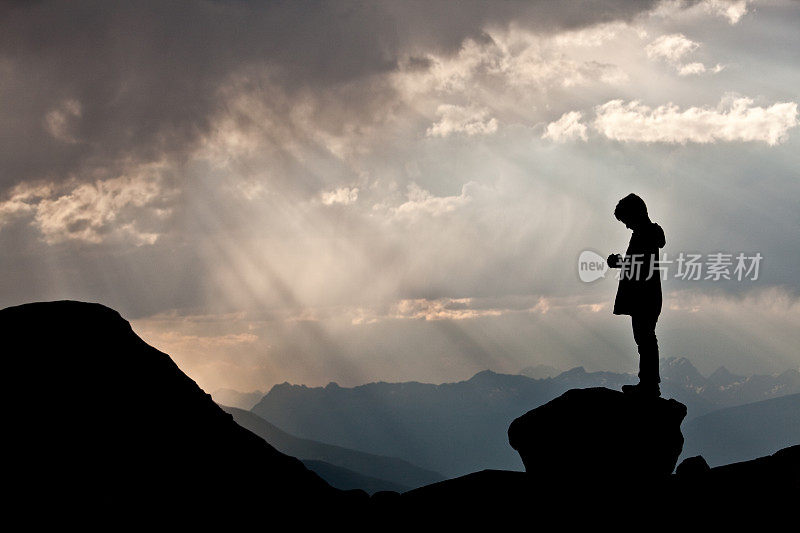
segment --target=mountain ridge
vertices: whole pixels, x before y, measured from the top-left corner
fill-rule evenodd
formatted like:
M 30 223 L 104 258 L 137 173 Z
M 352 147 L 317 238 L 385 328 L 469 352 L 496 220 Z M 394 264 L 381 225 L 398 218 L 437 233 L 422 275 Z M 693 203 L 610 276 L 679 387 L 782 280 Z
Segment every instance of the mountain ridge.
M 521 410 L 536 407 L 572 388 L 603 387 L 619 390 L 623 384 L 636 382 L 635 376 L 611 372 L 588 372 L 582 367 L 575 367 L 552 378 L 534 379 L 520 374 L 501 374 L 486 369 L 465 380 L 437 385 L 413 381 L 396 383 L 376 382 L 350 387 L 329 384 L 324 387 L 310 387 L 286 382 L 273 387 L 251 411 L 294 435 L 372 453 L 399 457 L 420 466 L 453 477 L 479 469 L 520 470 L 521 465 L 504 440 L 497 437 Z M 674 398 L 687 406 L 690 419 L 723 407 L 743 404 L 769 396 L 800 391 L 800 382 L 791 370 L 775 376 L 751 376 L 737 381 L 738 385 L 721 387 L 711 383 L 687 358 L 667 358 L 662 361 L 662 396 Z

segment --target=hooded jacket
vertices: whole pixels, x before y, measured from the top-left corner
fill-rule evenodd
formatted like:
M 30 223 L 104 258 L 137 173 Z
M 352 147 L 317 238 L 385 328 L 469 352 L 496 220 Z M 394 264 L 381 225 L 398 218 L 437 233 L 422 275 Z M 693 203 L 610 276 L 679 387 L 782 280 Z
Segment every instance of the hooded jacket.
M 639 315 L 646 314 L 657 317 L 660 313 L 662 304 L 661 279 L 661 274 L 658 268 L 659 249 L 665 246 L 665 236 L 663 230 L 658 224 L 650 222 L 633 231 L 620 271 L 620 278 L 613 311 L 617 315 Z

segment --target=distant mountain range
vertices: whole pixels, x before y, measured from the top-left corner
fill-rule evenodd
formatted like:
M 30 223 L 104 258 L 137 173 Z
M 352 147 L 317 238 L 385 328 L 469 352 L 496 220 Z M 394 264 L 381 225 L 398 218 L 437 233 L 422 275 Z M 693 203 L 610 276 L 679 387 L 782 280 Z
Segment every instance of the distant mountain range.
M 538 406 L 573 388 L 604 387 L 619 389 L 623 384 L 636 382 L 635 375 L 607 372 L 587 372 L 580 366 L 551 378 L 535 379 L 521 375 L 499 374 L 489 371 L 480 372 L 467 381 L 437 385 L 413 382 L 399 383 L 373 383 L 346 389 L 333 383 L 323 387 L 283 384 L 274 386 L 252 410 L 262 418 L 297 436 L 374 454 L 401 458 L 416 465 L 452 477 L 487 468 L 521 470 L 523 464 L 507 443 L 505 432 L 512 420 L 528 410 Z M 800 392 L 800 373 L 791 369 L 779 375 L 737 376 L 722 368 L 705 378 L 686 358 L 670 358 L 662 361 L 662 396 L 676 399 L 688 407 L 688 420 L 719 409 Z M 770 449 L 757 452 L 742 450 L 736 455 L 750 457 L 775 451 Z
M 537 364 L 538 365 L 528 366 L 520 370 L 519 374 L 535 379 L 544 379 L 558 376 L 563 372 L 549 365 Z
M 478 374 L 468 381 L 439 385 L 416 383 L 375 383 L 345 389 L 333 383 L 321 389 L 285 384 L 276 386 L 253 408 L 253 412 L 284 430 L 297 436 L 380 455 L 399 457 L 423 468 L 440 472 L 449 477 L 484 468 L 521 469 L 523 463 L 507 443 L 506 432 L 510 422 L 529 408 L 541 404 L 557 395 L 559 387 L 552 383 L 541 382 L 539 386 L 529 386 L 536 381 L 523 376 L 501 375 L 486 371 Z
M 319 475 L 334 487 L 345 490 L 359 488 L 371 493 L 383 490 L 392 490 L 400 492 L 444 480 L 441 474 L 417 467 L 401 459 L 380 456 L 322 443 L 307 439 L 298 438 L 285 432 L 261 418 L 254 413 L 233 407 L 221 406 L 224 410 L 232 415 L 236 423 L 262 438 L 281 452 L 301 459 L 306 466 Z
M 249 410 L 259 402 L 265 393 L 258 390 L 250 392 L 242 392 L 232 389 L 226 388 L 222 388 L 212 392 L 212 398 L 218 405 L 225 406 L 235 407 L 240 409 Z

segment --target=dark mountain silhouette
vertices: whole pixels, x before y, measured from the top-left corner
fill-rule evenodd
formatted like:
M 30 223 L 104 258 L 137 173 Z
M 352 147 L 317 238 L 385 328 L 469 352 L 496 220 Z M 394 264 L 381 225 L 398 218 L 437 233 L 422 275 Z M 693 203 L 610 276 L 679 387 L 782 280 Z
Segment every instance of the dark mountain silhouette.
M 683 430 L 686 440 L 683 456 L 687 458 L 701 453 L 711 467 L 749 460 L 769 454 L 786 447 L 800 443 L 800 393 L 715 411 L 693 419 L 684 424 Z
M 336 490 L 296 459 L 283 454 L 255 434 L 241 427 L 165 355 L 142 341 L 116 312 L 101 305 L 64 301 L 17 306 L 0 311 L 0 330 L 10 398 L 26 398 L 26 402 L 8 409 L 4 421 L 5 450 L 4 479 L 12 490 L 5 504 L 31 523 L 102 525 L 147 521 L 150 525 L 202 523 L 207 528 L 225 518 L 228 524 L 285 524 L 292 527 L 345 527 L 349 529 L 392 529 L 493 525 L 498 528 L 549 517 L 571 524 L 596 524 L 602 520 L 613 526 L 625 518 L 638 528 L 658 517 L 658 526 L 669 524 L 742 522 L 748 513 L 763 525 L 790 513 L 800 489 L 800 445 L 754 460 L 709 469 L 703 458 L 692 458 L 679 465 L 678 474 L 667 475 L 680 449 L 678 425 L 684 413 L 676 401 L 630 396 L 606 389 L 574 390 L 520 417 L 510 432 L 513 444 L 524 454 L 527 473 L 486 469 L 403 493 L 381 491 L 370 497 L 364 492 Z M 505 405 L 509 397 L 522 398 L 527 377 L 482 373 L 467 382 L 444 388 L 453 398 L 451 421 L 462 423 L 475 414 L 463 411 L 459 398 L 492 390 L 485 401 Z M 525 400 L 516 407 L 517 413 L 544 402 Z M 431 391 L 414 383 L 402 395 Z M 347 474 L 339 467 L 330 465 L 337 477 Z M 434 413 L 440 423 L 448 424 L 445 414 Z M 36 395 L 24 394 L 33 388 L 41 392 Z
M 623 385 L 637 381 L 634 375 L 609 372 L 588 372 L 581 366 L 552 378 L 534 379 L 519 375 L 507 375 L 484 371 L 463 382 L 436 385 L 419 383 L 373 383 L 351 388 L 343 388 L 335 384 L 314 388 L 285 383 L 274 387 L 252 410 L 261 417 L 297 436 L 382 455 L 399 457 L 420 466 L 452 477 L 488 468 L 520 470 L 522 465 L 503 437 L 508 426 L 520 413 L 520 405 L 529 409 L 543 404 L 571 389 L 601 387 L 619 390 Z M 668 358 L 661 362 L 662 396 L 673 398 L 687 406 L 689 417 L 695 417 L 723 407 L 747 403 L 753 397 L 760 399 L 800 392 L 800 380 L 795 381 L 792 370 L 778 376 L 754 376 L 738 379 L 724 386 L 716 385 L 702 375 L 686 358 Z
M 412 524 L 422 519 L 432 520 L 436 527 L 459 525 L 486 526 L 500 522 L 505 526 L 527 522 L 555 522 L 563 525 L 657 530 L 710 525 L 717 526 L 748 523 L 771 524 L 790 509 L 800 486 L 800 445 L 785 449 L 771 456 L 711 469 L 698 457 L 684 462 L 678 468 L 679 475 L 670 474 L 681 450 L 680 424 L 686 412 L 685 406 L 674 400 L 632 396 L 602 388 L 574 389 L 518 418 L 508 429 L 510 443 L 521 451 L 527 472 L 484 470 L 410 491 L 400 496 L 395 504 L 404 510 L 399 515 Z
M 537 515 L 552 516 L 564 506 L 564 501 L 559 505 L 550 505 L 544 498 L 548 492 L 543 484 L 538 484 L 535 479 L 523 472 L 486 469 L 403 493 L 392 506 L 403 510 L 398 514 L 404 525 L 422 522 L 445 531 L 455 526 L 472 526 L 470 528 L 492 530 L 487 526 L 507 523 L 518 525 L 526 519 L 541 520 Z M 571 498 L 572 502 L 584 504 L 577 498 Z M 510 513 L 515 519 L 506 518 Z
M 238 424 L 262 438 L 283 453 L 300 458 L 308 466 L 337 488 L 347 484 L 349 488 L 361 488 L 369 492 L 380 490 L 405 490 L 441 481 L 445 478 L 440 474 L 417 467 L 401 459 L 375 455 L 293 436 L 264 420 L 252 412 L 230 407 L 221 406 L 226 412 L 230 413 Z M 371 488 L 354 485 L 355 477 L 345 472 L 362 475 Z M 319 465 L 324 463 L 346 470 L 333 477 L 336 471 L 326 466 L 323 471 L 309 465 Z M 377 483 L 382 480 L 383 486 Z M 336 482 L 331 479 L 342 480 Z
M 98 304 L 64 301 L 23 305 L 0 310 L 0 337 L 3 341 L 5 373 L 11 397 L 28 399 L 8 411 L 4 424 L 7 446 L 4 479 L 21 505 L 28 504 L 55 516 L 64 508 L 73 516 L 96 516 L 100 511 L 139 517 L 142 510 L 165 509 L 209 513 L 216 509 L 270 503 L 275 515 L 310 506 L 343 509 L 367 497 L 363 492 L 347 493 L 334 489 L 295 458 L 284 455 L 260 438 L 240 426 L 164 354 L 143 342 L 117 312 Z M 30 413 L 48 413 L 47 425 Z M 36 396 L 23 393 L 33 387 L 40 391 Z
M 766 457 L 710 469 L 682 468 L 680 475 L 641 477 L 581 475 L 579 470 L 573 470 L 574 477 L 543 478 L 535 472 L 516 472 L 496 470 L 484 470 L 424 487 L 402 494 L 386 508 L 395 512 L 396 524 L 412 525 L 424 520 L 426 524 L 442 528 L 458 526 L 485 527 L 518 527 L 521 522 L 551 523 L 592 528 L 619 528 L 623 530 L 685 530 L 699 527 L 788 526 L 800 486 L 800 446 L 793 446 Z M 577 446 L 572 446 L 542 460 L 569 468 L 581 457 L 573 455 Z M 583 442 L 583 448 L 592 451 L 591 443 Z M 623 470 L 630 470 L 635 464 L 631 463 Z M 625 443 L 609 434 L 619 444 Z M 674 460 L 674 450 L 667 456 Z
M 739 527 L 750 524 L 763 527 L 770 525 L 786 525 L 790 523 L 785 513 L 796 506 L 797 496 L 800 492 L 800 445 L 795 445 L 778 451 L 771 455 L 709 469 L 702 457 L 694 457 L 686 460 L 678 466 L 678 473 L 662 492 L 680 496 L 686 516 L 706 516 L 706 522 L 713 522 L 717 525 L 736 523 Z M 735 510 L 732 514 L 720 513 L 723 509 Z
M 261 391 L 243 392 L 227 388 L 222 388 L 215 391 L 211 394 L 215 402 L 222 406 L 228 406 L 248 410 L 258 403 L 265 393 Z

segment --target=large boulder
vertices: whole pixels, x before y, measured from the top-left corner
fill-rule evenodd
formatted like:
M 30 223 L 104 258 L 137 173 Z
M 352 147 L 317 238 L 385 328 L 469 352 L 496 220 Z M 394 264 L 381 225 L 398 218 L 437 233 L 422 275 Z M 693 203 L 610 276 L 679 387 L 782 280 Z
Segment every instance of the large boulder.
M 682 449 L 683 441 L 680 426 L 687 412 L 686 407 L 674 399 L 648 398 L 603 388 L 573 389 L 514 420 L 508 429 L 509 443 L 519 452 L 528 474 L 545 480 L 567 482 L 579 480 L 594 480 L 598 481 L 636 479 L 656 481 L 672 473 Z

